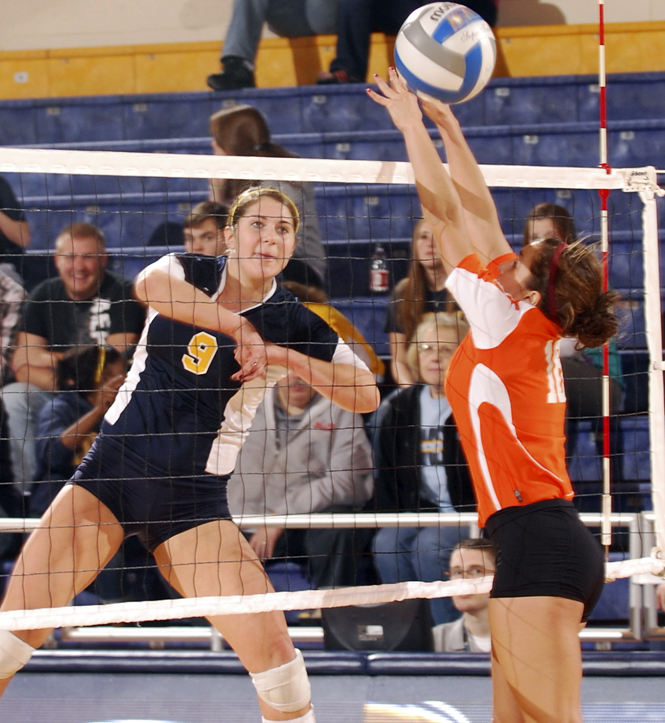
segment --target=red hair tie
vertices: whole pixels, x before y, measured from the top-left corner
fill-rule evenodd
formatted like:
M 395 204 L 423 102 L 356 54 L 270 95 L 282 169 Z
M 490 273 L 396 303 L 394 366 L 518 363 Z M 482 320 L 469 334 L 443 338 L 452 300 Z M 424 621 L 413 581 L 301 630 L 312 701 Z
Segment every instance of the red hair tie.
M 555 284 L 559 261 L 562 254 L 567 244 L 563 241 L 556 249 L 553 256 L 549 274 L 548 285 L 548 315 L 550 319 L 556 323 L 558 323 L 557 319 L 555 289 Z

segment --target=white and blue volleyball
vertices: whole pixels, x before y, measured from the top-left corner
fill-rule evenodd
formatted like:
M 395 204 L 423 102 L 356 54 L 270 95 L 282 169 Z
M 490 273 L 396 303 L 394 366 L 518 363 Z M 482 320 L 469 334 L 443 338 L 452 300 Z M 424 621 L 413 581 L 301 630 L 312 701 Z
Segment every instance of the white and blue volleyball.
M 476 96 L 486 85 L 492 76 L 496 59 L 496 44 L 492 30 L 486 21 L 473 11 L 463 5 L 447 2 L 430 3 L 416 10 L 406 19 L 397 36 L 395 47 L 395 66 L 412 91 L 436 98 L 448 104 L 464 102 Z

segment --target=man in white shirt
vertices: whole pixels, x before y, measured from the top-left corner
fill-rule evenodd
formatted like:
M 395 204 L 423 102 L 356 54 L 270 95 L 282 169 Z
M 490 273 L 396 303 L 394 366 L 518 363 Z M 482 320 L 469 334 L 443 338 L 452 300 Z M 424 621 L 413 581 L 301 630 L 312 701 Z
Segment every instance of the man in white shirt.
M 490 653 L 491 643 L 488 613 L 489 593 L 457 596 L 452 597 L 454 607 L 463 614 L 457 621 L 435 626 L 433 630 L 434 636 L 435 652 L 477 652 Z M 495 568 L 495 553 L 491 542 L 485 538 L 463 540 L 454 548 L 450 562 L 450 580 L 471 579 L 479 579 L 487 575 L 493 575 Z

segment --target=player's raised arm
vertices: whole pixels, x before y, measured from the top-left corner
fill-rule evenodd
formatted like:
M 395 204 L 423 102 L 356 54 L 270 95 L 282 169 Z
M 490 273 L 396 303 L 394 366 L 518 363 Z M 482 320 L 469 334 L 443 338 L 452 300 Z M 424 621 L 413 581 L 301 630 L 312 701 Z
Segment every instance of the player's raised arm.
M 434 99 L 421 98 L 421 103 L 425 112 L 436 124 L 444 143 L 449 170 L 464 209 L 468 232 L 474 247 L 485 264 L 512 250 L 502 231 L 495 203 L 475 157 L 469 146 L 458 121 L 450 107 Z
M 422 113 L 416 96 L 408 90 L 395 71 L 390 69 L 390 86 L 380 78 L 376 78 L 381 94 L 369 89 L 368 94 L 373 100 L 387 109 L 395 125 L 403 134 L 410 162 L 413 167 L 418 192 L 425 216 L 433 231 L 447 272 L 456 267 L 460 261 L 474 250 L 468 234 L 461 201 L 451 178 L 443 164 L 423 122 Z

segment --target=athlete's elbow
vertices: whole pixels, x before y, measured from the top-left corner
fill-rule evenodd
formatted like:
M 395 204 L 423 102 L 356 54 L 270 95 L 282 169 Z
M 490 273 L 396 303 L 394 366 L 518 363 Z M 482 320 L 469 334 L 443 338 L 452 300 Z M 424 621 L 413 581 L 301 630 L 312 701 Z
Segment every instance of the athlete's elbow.
M 137 299 L 148 304 L 158 298 L 159 288 L 159 283 L 160 271 L 156 269 L 146 268 L 137 275 L 134 285 L 134 291 Z
M 374 412 L 378 407 L 381 401 L 379 391 L 375 384 L 371 385 L 356 387 L 357 392 L 355 398 L 354 411 L 362 414 Z

